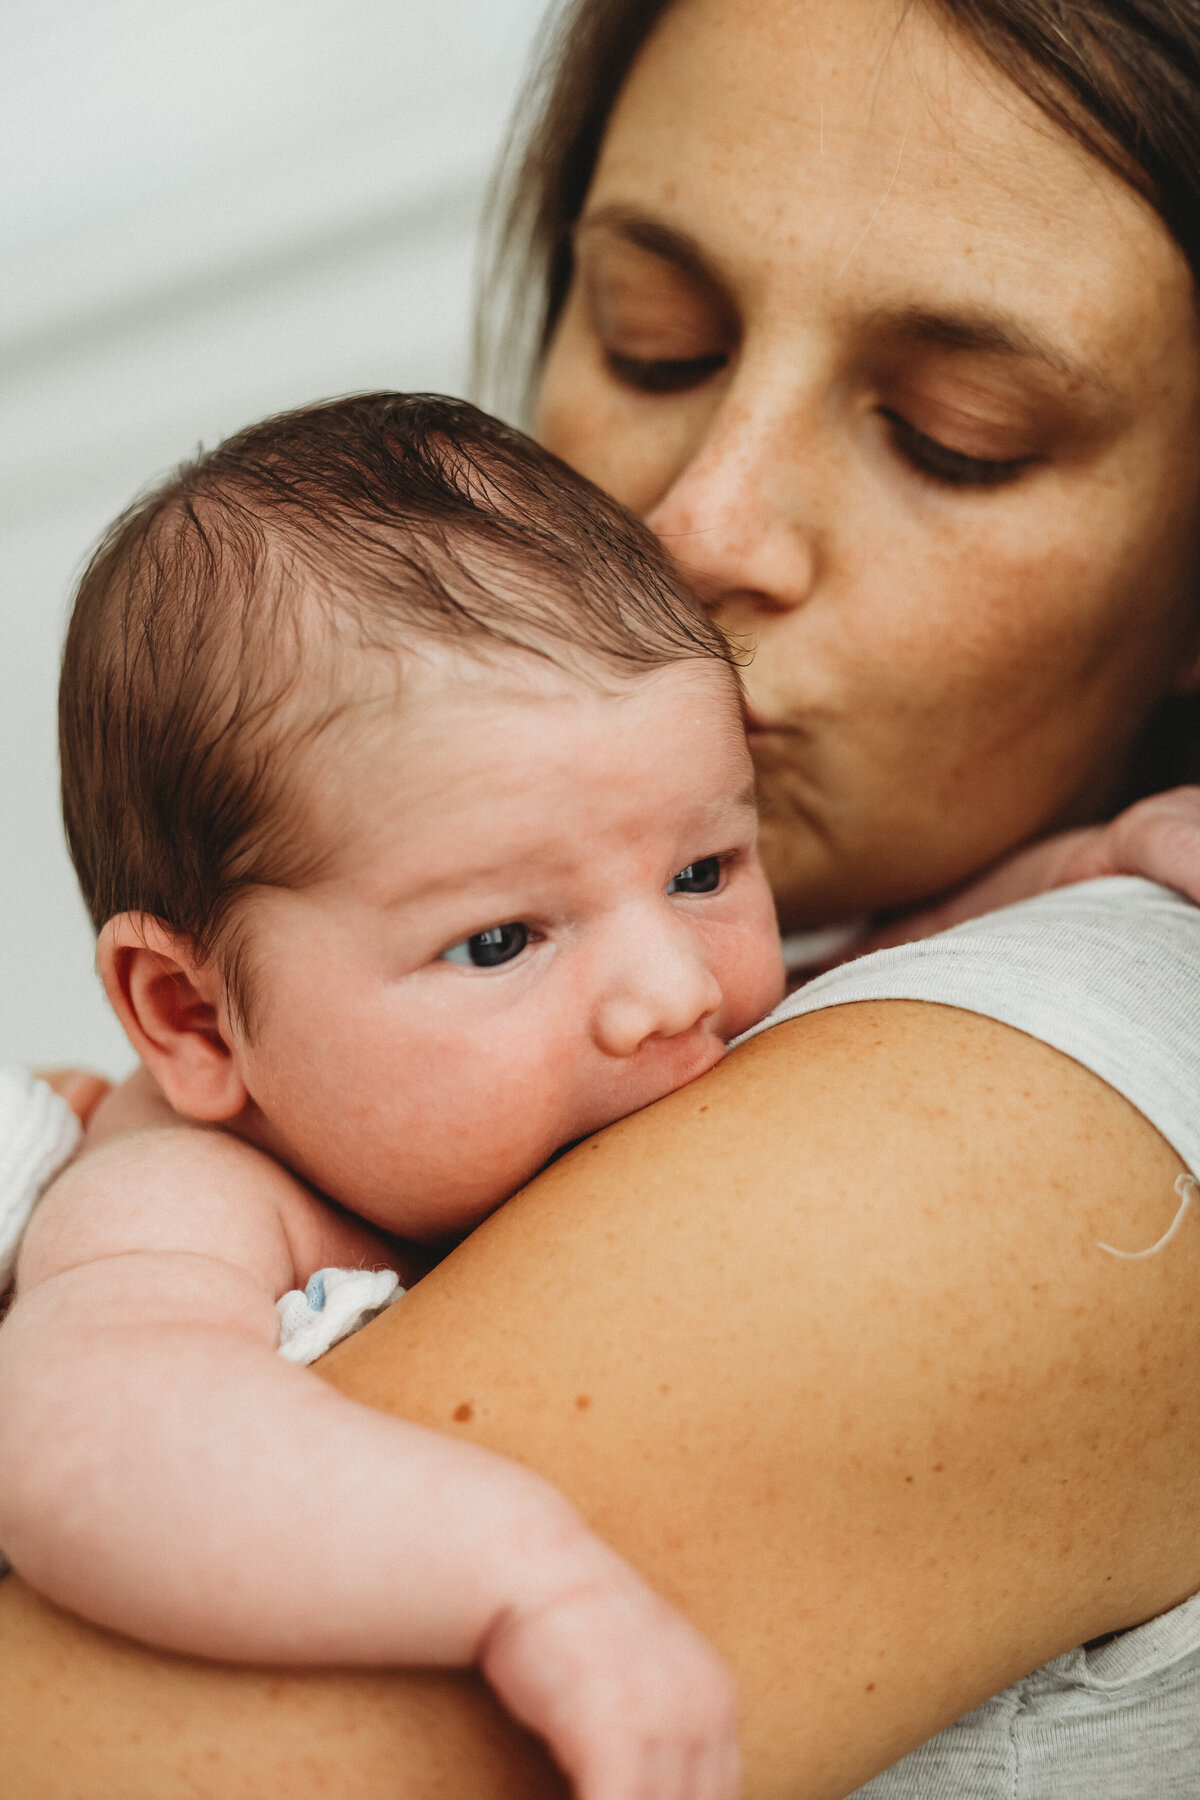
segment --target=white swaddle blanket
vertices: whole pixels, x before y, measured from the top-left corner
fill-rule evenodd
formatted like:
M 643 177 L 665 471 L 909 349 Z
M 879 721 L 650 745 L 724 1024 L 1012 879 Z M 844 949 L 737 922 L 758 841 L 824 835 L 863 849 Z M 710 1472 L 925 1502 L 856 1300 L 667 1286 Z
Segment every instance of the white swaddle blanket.
M 10 1285 L 22 1237 L 40 1194 L 77 1149 L 82 1131 L 70 1107 L 43 1082 L 22 1070 L 0 1069 L 0 1294 Z M 10 1570 L 7 1560 L 0 1551 L 0 1578 Z
M 67 1104 L 42 1081 L 22 1070 L 0 1069 L 0 1292 L 7 1288 L 12 1278 L 21 1239 L 40 1194 L 76 1150 L 81 1137 L 80 1124 Z

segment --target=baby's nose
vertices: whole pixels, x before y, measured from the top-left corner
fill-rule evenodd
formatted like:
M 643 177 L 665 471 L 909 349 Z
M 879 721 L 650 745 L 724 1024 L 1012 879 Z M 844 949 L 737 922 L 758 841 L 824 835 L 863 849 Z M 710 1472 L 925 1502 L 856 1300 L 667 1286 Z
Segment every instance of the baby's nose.
M 667 934 L 651 943 L 628 948 L 596 1008 L 594 1031 L 596 1042 L 606 1054 L 616 1057 L 632 1057 L 651 1038 L 670 1039 L 684 1034 L 714 1014 L 721 1004 L 722 991 L 714 974 L 698 950 Z

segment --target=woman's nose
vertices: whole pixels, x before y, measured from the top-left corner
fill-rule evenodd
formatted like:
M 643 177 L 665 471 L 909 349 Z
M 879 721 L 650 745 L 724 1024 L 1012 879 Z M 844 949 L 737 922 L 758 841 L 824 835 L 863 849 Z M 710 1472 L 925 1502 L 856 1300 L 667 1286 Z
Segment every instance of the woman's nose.
M 623 1058 L 633 1056 L 652 1038 L 670 1039 L 687 1033 L 717 1011 L 723 997 L 721 987 L 688 927 L 669 920 L 663 930 L 624 930 L 613 950 L 613 963 L 595 1011 L 593 1031 L 597 1046 L 607 1055 Z
M 804 604 L 813 591 L 821 563 L 821 534 L 816 517 L 814 470 L 806 463 L 795 425 L 769 414 L 761 417 L 736 406 L 731 399 L 710 422 L 705 436 L 647 519 L 703 604 L 716 610 L 731 604 L 742 610 L 748 605 L 769 611 L 785 611 Z

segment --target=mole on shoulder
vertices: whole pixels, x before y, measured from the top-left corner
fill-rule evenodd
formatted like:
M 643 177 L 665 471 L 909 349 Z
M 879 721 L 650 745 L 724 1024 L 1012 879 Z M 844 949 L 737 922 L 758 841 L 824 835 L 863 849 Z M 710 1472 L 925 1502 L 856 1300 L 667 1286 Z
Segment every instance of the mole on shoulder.
M 457 1406 L 452 1415 L 455 1422 L 469 1422 L 473 1417 L 473 1406 L 468 1402 L 464 1401 Z

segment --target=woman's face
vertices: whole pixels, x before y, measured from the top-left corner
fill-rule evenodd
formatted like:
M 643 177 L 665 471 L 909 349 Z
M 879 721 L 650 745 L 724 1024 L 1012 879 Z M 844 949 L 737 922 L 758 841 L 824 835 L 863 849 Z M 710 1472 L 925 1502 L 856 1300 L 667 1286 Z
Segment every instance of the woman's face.
M 918 6 L 903 18 L 893 0 L 678 0 L 641 55 L 616 107 L 577 233 L 577 273 L 546 367 L 537 424 L 545 443 L 650 520 L 724 626 L 756 646 L 747 676 L 763 805 L 764 853 L 788 929 L 919 898 L 955 884 L 1031 835 L 1101 814 L 1153 704 L 1197 679 L 1200 342 L 1190 271 L 1155 213 Z

